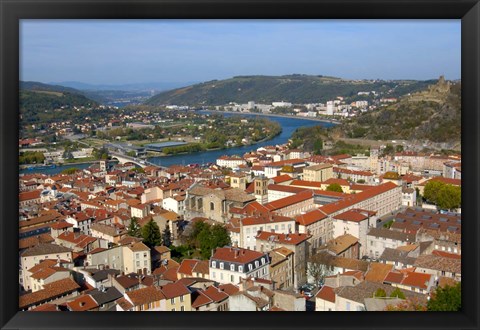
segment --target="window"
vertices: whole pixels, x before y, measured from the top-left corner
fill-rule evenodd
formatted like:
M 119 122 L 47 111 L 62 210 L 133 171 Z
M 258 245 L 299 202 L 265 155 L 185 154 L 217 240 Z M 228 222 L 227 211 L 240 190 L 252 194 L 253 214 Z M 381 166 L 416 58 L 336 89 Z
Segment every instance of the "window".
M 230 280 L 233 284 L 234 280 L 234 275 L 231 275 L 231 278 Z
M 224 263 L 222 262 L 220 262 L 220 269 L 224 269 Z
M 175 304 L 175 298 L 171 298 L 171 304 Z
M 143 255 L 144 258 L 147 258 L 147 254 L 146 251 Z
M 136 266 L 139 267 L 140 267 L 140 261 L 136 261 Z
M 223 280 L 223 273 L 220 273 L 220 279 Z
M 215 279 L 216 277 L 216 273 L 214 272 L 212 272 L 212 278 Z
M 183 302 L 184 300 L 184 296 L 180 296 L 180 302 Z
M 147 266 L 147 260 L 144 260 L 144 266 Z
M 262 265 L 266 264 L 265 263 L 265 258 L 262 258 L 261 261 Z
M 213 211 L 215 210 L 215 206 L 213 202 L 210 202 L 210 210 Z
M 139 256 L 139 253 L 136 253 L 136 257 L 138 260 Z
M 243 272 L 243 266 L 239 266 L 238 269 L 239 272 Z
M 249 271 L 251 271 L 253 267 L 252 264 L 248 264 Z
M 232 265 L 231 263 L 230 268 L 231 271 L 235 271 L 235 267 L 233 263 Z
M 255 267 L 258 268 L 259 266 L 259 262 L 257 261 L 255 261 Z
M 185 307 L 183 306 L 181 306 L 181 311 L 184 311 L 185 309 Z
M 212 268 L 216 268 L 216 261 L 212 261 Z

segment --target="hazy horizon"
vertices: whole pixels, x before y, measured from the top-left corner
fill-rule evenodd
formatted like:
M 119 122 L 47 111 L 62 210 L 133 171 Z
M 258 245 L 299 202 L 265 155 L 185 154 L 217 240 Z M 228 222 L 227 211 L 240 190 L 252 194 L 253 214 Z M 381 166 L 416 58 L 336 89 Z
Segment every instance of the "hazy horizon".
M 296 74 L 332 76 L 345 79 L 420 80 L 436 79 L 443 74 L 447 80 L 460 79 L 461 55 L 461 20 L 274 20 L 101 20 L 20 20 L 20 76 L 22 81 L 35 81 L 47 83 L 78 82 L 91 85 L 117 85 L 173 83 L 180 84 L 227 79 L 235 76 L 254 75 L 278 76 Z

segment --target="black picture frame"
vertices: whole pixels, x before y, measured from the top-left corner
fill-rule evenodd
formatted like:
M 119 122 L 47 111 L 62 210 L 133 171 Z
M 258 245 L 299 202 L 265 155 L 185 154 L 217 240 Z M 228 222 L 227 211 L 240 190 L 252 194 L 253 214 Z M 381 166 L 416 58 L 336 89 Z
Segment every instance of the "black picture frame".
M 114 1 L 0 0 L 1 20 L 1 83 L 0 98 L 1 102 L 0 133 L 0 242 L 1 246 L 0 267 L 0 323 L 3 329 L 88 329 L 105 328 L 128 329 L 160 328 L 165 329 L 234 329 L 238 328 L 285 329 L 300 328 L 304 329 L 329 328 L 393 328 L 478 329 L 480 310 L 478 290 L 479 268 L 479 251 L 478 247 L 479 227 L 479 144 L 480 76 L 479 72 L 480 6 L 477 0 L 459 0 L 412 1 L 388 0 L 376 1 L 360 0 L 266 1 L 168 0 Z M 325 312 L 321 313 L 252 313 L 248 312 L 226 313 L 174 313 L 168 312 L 144 313 L 40 313 L 18 312 L 18 224 L 18 148 L 19 30 L 19 20 L 36 18 L 65 19 L 183 18 L 188 19 L 222 18 L 227 19 L 254 18 L 259 19 L 313 19 L 318 18 L 357 19 L 462 19 L 462 67 L 461 71 L 462 87 L 462 149 L 463 167 L 462 191 L 463 224 L 462 287 L 462 311 L 455 313 L 414 313 L 410 312 L 356 313 Z

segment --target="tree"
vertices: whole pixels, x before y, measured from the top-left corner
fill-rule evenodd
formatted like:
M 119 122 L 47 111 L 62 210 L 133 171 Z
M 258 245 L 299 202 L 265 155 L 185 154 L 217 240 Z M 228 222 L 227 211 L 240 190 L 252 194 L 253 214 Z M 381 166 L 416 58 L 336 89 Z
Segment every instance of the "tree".
M 431 202 L 435 204 L 437 203 L 438 194 L 441 189 L 445 184 L 443 182 L 434 180 L 430 180 L 425 186 L 424 191 L 424 197 L 426 200 Z
M 461 284 L 460 282 L 452 286 L 438 287 L 427 304 L 428 311 L 459 311 L 461 308 Z
M 384 149 L 382 155 L 383 156 L 390 155 L 394 153 L 394 149 L 393 145 L 389 144 L 387 144 L 387 145 Z
M 380 288 L 379 289 L 378 288 L 374 294 L 374 297 L 386 297 L 386 293 L 384 289 Z
M 337 183 L 333 183 L 329 185 L 326 189 L 328 191 L 338 192 L 343 193 L 343 190 L 341 186 Z
M 314 154 L 318 155 L 321 154 L 323 147 L 323 142 L 321 138 L 319 138 L 315 140 L 313 147 Z
M 136 217 L 132 217 L 130 221 L 130 224 L 127 231 L 129 236 L 136 237 L 141 237 L 142 235 L 140 226 Z
M 442 187 L 438 193 L 437 198 L 437 205 L 442 209 L 446 209 L 450 210 L 456 208 L 458 208 L 461 204 L 461 189 L 460 187 L 447 184 Z
M 429 201 L 435 204 L 442 209 L 453 209 L 459 207 L 461 204 L 461 187 L 455 186 L 438 181 L 434 181 L 430 180 L 425 186 L 424 193 L 424 197 Z
M 312 258 L 311 257 L 309 261 L 307 264 L 307 275 L 312 277 L 314 280 L 315 285 L 318 285 L 319 283 L 323 283 L 325 277 L 327 273 L 327 266 L 323 264 L 318 262 Z
M 201 256 L 205 259 L 209 259 L 211 256 L 211 251 L 218 247 L 222 247 L 227 245 L 231 245 L 231 241 L 230 236 L 228 232 L 224 226 L 220 225 L 216 225 L 212 226 L 209 226 L 200 232 L 198 238 Z
M 60 173 L 64 174 L 68 174 L 66 175 L 73 174 L 80 169 L 73 167 L 71 168 L 70 168 L 62 170 L 63 171 Z
M 161 243 L 161 235 L 160 230 L 156 222 L 154 222 L 152 218 L 142 229 L 142 231 L 143 243 L 150 247 L 151 248 L 155 246 L 159 246 Z
M 168 222 L 162 234 L 162 238 L 163 244 L 164 245 L 168 247 L 172 244 L 171 239 L 171 235 L 170 228 Z
M 405 299 L 405 296 L 403 292 L 398 288 L 396 288 L 390 295 L 391 298 L 395 298 L 396 297 L 401 299 Z

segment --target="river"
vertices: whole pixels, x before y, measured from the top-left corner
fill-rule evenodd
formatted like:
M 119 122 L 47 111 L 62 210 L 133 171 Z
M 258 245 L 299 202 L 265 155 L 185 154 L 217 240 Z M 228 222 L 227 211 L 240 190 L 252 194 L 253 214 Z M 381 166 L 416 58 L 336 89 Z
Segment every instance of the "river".
M 326 127 L 330 127 L 336 124 L 325 122 L 320 122 L 316 120 L 311 120 L 270 116 L 269 120 L 278 122 L 282 128 L 282 132 L 272 139 L 248 146 L 237 147 L 221 150 L 212 150 L 180 155 L 148 158 L 148 161 L 158 165 L 167 167 L 172 165 L 179 164 L 185 165 L 193 163 L 197 163 L 201 164 L 208 163 L 215 163 L 216 159 L 224 155 L 242 155 L 247 152 L 251 151 L 263 146 L 273 145 L 277 145 L 286 143 L 296 129 L 300 127 L 308 127 L 320 125 Z M 52 169 L 34 170 L 21 170 L 20 173 L 37 173 L 53 174 L 58 173 L 67 168 L 72 167 L 86 168 L 89 164 L 81 164 L 82 166 L 69 165 L 63 166 L 58 166 Z M 223 113 L 224 117 L 238 116 L 239 114 Z M 258 115 L 252 114 L 240 114 L 243 117 L 255 117 Z M 214 113 L 207 111 L 200 111 L 203 113 Z

